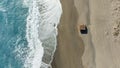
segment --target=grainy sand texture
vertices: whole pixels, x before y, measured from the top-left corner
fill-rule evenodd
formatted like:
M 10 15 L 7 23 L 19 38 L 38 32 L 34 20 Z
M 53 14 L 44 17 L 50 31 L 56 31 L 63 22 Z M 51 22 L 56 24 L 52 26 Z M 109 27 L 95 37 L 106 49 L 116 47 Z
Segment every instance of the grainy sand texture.
M 83 53 L 84 49 L 84 45 L 82 40 L 79 36 L 78 30 L 77 29 L 78 13 L 76 8 L 74 4 L 74 0 L 61 0 L 62 5 L 63 9 L 63 13 L 61 19 L 60 24 L 58 28 L 58 44 L 57 49 L 55 55 L 55 57 L 53 61 L 53 68 L 83 68 L 82 63 L 82 58 L 81 60 Z
M 52 65 L 53 67 L 54 68 L 120 68 L 120 53 L 119 55 L 120 49 L 120 0 L 61 0 L 63 11 L 63 13 L 61 18 L 60 23 L 58 27 L 58 44 L 57 48 Z M 77 27 L 81 24 L 86 24 L 88 28 L 88 34 L 84 35 L 79 33 L 79 29 Z

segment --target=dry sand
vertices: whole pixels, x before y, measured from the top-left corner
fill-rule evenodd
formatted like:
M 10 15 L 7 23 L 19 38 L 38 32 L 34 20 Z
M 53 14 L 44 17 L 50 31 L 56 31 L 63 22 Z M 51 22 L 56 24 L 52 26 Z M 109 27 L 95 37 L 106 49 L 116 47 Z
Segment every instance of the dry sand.
M 91 0 L 90 5 L 91 3 L 91 19 L 90 23 L 91 21 L 90 30 L 91 28 L 92 41 L 94 45 L 93 45 L 95 49 L 95 56 L 96 68 L 120 68 L 120 53 L 119 55 L 120 49 L 120 38 L 118 33 L 118 35 L 116 38 L 119 40 L 115 41 L 115 39 L 113 33 L 117 31 L 114 30 L 113 29 L 115 23 L 117 26 L 119 25 L 118 23 L 116 24 L 116 22 L 119 17 L 120 20 L 120 13 L 117 12 L 120 12 L 120 8 L 117 7 L 120 7 L 120 1 L 118 0 Z M 116 28 L 115 26 L 115 28 L 119 30 L 119 28 L 120 30 L 120 27 L 118 27 Z M 116 5 L 118 6 L 113 6 L 112 8 L 112 5 Z M 111 14 L 113 13 L 116 15 Z M 114 9 L 116 10 L 113 10 Z M 120 31 L 118 31 L 119 32 L 120 32 Z
M 62 5 L 63 9 L 63 13 L 62 15 L 60 24 L 58 28 L 58 33 L 59 31 L 58 38 L 58 44 L 54 59 L 52 64 L 53 66 L 53 68 L 120 68 L 120 53 L 119 55 L 120 49 L 120 1 L 118 0 L 61 0 Z M 82 23 L 86 24 L 88 27 L 89 32 L 88 33 L 87 35 L 81 35 L 77 30 L 77 26 Z

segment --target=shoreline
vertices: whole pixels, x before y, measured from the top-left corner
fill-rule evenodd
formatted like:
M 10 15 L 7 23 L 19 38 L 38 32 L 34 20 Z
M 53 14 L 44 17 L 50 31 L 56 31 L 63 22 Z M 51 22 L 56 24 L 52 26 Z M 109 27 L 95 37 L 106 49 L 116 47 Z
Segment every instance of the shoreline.
M 61 17 L 60 24 L 58 25 L 58 29 L 57 44 L 58 44 L 56 50 L 52 64 L 52 67 L 55 68 L 83 68 L 82 62 L 82 58 L 84 50 L 84 45 L 83 41 L 80 37 L 78 31 L 77 26 L 79 15 L 78 17 L 78 12 L 75 6 L 74 0 L 61 0 L 62 8 L 63 9 L 63 13 Z

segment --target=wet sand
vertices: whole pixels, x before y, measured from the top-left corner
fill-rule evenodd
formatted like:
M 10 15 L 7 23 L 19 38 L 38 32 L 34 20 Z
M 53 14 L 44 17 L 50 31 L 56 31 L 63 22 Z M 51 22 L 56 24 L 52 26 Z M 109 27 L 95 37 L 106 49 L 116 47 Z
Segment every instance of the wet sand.
M 61 0 L 62 5 L 63 9 L 63 13 L 61 17 L 60 23 L 58 27 L 58 39 L 57 43 L 58 41 L 57 49 L 55 53 L 54 59 L 52 65 L 53 68 L 83 68 L 82 61 L 82 57 L 84 50 L 84 44 L 82 39 L 80 38 L 77 27 L 78 17 L 79 17 L 78 14 L 77 10 L 74 4 L 74 0 Z

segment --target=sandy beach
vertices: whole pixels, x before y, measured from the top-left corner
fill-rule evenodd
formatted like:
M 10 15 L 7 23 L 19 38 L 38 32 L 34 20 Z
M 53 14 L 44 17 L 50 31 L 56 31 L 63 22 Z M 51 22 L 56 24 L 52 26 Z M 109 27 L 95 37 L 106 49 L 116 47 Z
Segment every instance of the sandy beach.
M 77 10 L 74 4 L 74 0 L 61 0 L 62 5 L 63 9 L 63 12 L 60 22 L 58 29 L 58 44 L 56 52 L 54 58 L 52 66 L 53 64 L 53 68 L 83 68 L 82 63 L 82 57 L 84 50 L 84 44 L 82 40 L 79 36 L 78 30 L 77 30 L 78 14 Z
M 120 52 L 120 12 L 120 1 L 118 0 L 61 0 L 63 11 L 62 17 L 61 18 L 60 23 L 58 27 L 58 44 L 57 49 L 55 53 L 54 59 L 52 64 L 53 68 L 120 68 L 120 54 L 117 53 Z M 89 31 L 87 35 L 81 35 L 76 27 L 83 23 L 87 25 Z

